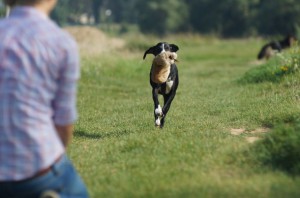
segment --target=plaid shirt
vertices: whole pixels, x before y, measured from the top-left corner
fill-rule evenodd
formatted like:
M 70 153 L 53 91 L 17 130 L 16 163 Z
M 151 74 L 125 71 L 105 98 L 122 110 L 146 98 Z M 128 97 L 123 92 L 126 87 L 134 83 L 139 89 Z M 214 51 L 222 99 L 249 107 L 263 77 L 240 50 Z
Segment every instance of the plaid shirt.
M 0 21 L 0 181 L 16 181 L 28 178 L 34 175 L 39 171 L 48 167 L 61 155 L 65 152 L 64 148 L 59 138 L 55 129 L 55 125 L 64 125 L 71 124 L 77 119 L 76 104 L 76 91 L 77 81 L 79 77 L 79 61 L 77 47 L 74 41 L 68 34 L 63 31 L 45 15 L 34 8 L 33 7 L 17 7 L 13 9 L 9 18 Z

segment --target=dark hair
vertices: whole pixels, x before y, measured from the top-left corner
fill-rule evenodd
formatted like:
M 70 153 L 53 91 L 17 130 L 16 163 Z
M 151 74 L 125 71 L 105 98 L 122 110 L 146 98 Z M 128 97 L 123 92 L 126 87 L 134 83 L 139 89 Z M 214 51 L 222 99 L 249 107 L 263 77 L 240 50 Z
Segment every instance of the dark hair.
M 20 0 L 22 1 L 18 0 L 3 0 L 5 5 L 12 6 L 16 6 L 14 5 L 18 4 L 22 5 L 27 4 L 25 5 L 29 4 L 33 4 L 38 2 L 39 1 L 41 0 Z
M 12 6 L 14 6 L 15 5 L 17 0 L 3 0 L 5 5 Z

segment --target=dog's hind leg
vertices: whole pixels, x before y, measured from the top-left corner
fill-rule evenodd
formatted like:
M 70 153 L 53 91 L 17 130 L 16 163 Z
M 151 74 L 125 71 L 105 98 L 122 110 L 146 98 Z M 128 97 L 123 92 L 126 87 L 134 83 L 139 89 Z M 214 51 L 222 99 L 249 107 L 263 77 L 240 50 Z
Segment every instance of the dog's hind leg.
M 159 103 L 158 96 L 158 90 L 157 88 L 153 88 L 152 93 L 152 95 L 154 103 L 154 112 L 155 122 L 155 126 L 159 127 L 160 125 L 161 127 L 161 119 L 163 116 L 163 112 L 161 107 Z

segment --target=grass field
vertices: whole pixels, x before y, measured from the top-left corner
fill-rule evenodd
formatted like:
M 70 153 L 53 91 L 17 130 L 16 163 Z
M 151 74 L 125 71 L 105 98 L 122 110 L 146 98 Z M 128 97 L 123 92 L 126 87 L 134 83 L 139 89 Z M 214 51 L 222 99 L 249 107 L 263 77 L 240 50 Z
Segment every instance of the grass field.
M 91 197 L 234 197 L 300 197 L 300 177 L 285 172 L 260 163 L 252 157 L 253 153 L 251 140 L 265 137 L 277 122 L 288 120 L 298 115 L 300 111 L 300 75 L 296 73 L 283 78 L 280 82 L 240 83 L 246 72 L 258 66 L 255 57 L 264 41 L 256 39 L 232 40 L 221 40 L 190 35 L 174 36 L 162 39 L 176 44 L 181 48 L 178 52 L 180 80 L 178 91 L 167 117 L 164 129 L 154 128 L 153 105 L 148 77 L 152 58 L 150 55 L 143 62 L 142 57 L 145 50 L 160 40 L 153 38 L 125 38 L 127 44 L 123 50 L 115 50 L 91 56 L 86 55 L 82 57 L 82 70 L 78 96 L 78 108 L 80 117 L 75 126 L 75 133 L 73 141 L 68 150 L 69 155 L 88 187 Z

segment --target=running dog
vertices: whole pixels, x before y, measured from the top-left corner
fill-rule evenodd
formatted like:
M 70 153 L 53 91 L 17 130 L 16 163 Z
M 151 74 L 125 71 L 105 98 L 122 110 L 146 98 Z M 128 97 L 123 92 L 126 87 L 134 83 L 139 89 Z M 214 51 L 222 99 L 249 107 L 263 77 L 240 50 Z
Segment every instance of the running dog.
M 176 53 L 179 49 L 177 45 L 173 44 L 169 44 L 166 42 L 161 42 L 156 45 L 151 47 L 145 51 L 143 58 L 144 60 L 148 54 L 152 54 L 155 56 L 153 60 L 151 69 L 150 74 L 150 84 L 152 88 L 152 95 L 154 103 L 154 110 L 155 126 L 162 128 L 164 128 L 165 118 L 170 108 L 172 102 L 176 94 L 176 91 L 178 87 L 179 83 L 178 71 L 177 67 L 175 63 L 177 60 L 177 55 Z M 162 95 L 164 100 L 164 104 L 162 108 L 159 103 L 158 94 Z

